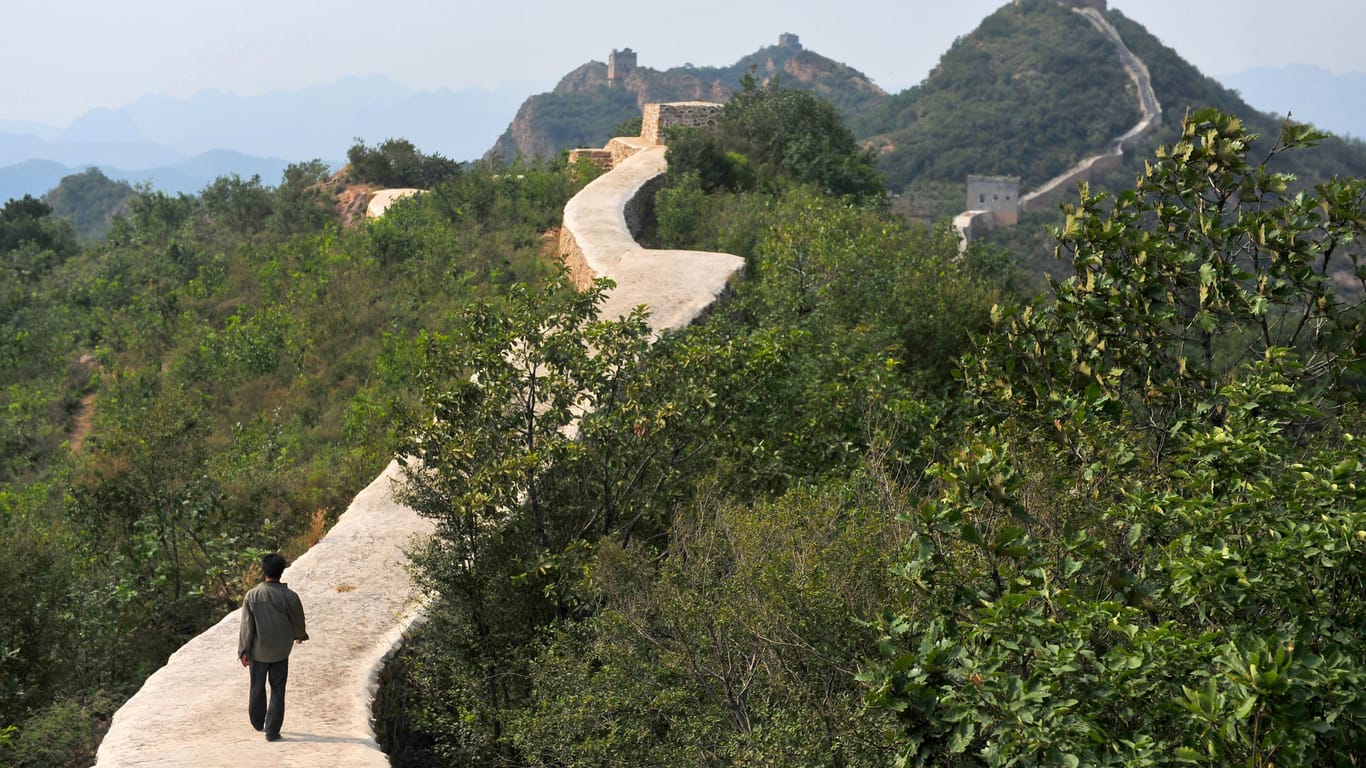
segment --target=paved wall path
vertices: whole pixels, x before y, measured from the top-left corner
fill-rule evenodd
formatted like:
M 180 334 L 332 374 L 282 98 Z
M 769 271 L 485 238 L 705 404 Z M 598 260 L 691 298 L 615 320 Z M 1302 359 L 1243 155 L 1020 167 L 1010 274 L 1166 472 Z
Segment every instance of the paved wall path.
M 1099 10 L 1089 7 L 1071 9 L 1086 18 L 1097 31 L 1112 42 L 1126 72 L 1136 87 L 1141 116 L 1140 121 L 1122 135 L 1112 140 L 1103 152 L 1084 158 L 1069 169 L 1045 182 L 1034 190 L 1020 197 L 1018 210 L 1022 214 L 1045 205 L 1058 203 L 1071 194 L 1077 181 L 1089 180 L 1094 172 L 1120 167 L 1126 146 L 1148 135 L 1161 125 L 1162 109 L 1151 82 L 1150 73 L 1144 62 L 1127 47 L 1118 31 Z M 960 253 L 981 232 L 995 225 L 989 212 L 970 210 L 957 215 L 953 221 L 954 230 L 958 233 Z
M 291 657 L 286 713 L 281 742 L 269 743 L 250 727 L 246 714 L 247 672 L 235 658 L 240 613 L 236 610 L 178 650 L 116 714 L 96 757 L 99 768 L 142 766 L 267 766 L 285 768 L 312 766 L 365 767 L 389 765 L 375 740 L 370 720 L 370 705 L 381 664 L 420 609 L 407 572 L 405 548 L 416 538 L 431 535 L 431 523 L 394 500 L 393 482 L 402 476 L 395 461 L 358 496 L 325 537 L 290 565 L 282 579 L 302 596 L 311 640 L 297 646 Z
M 1095 8 L 1085 7 L 1072 10 L 1084 17 L 1115 46 L 1123 67 L 1136 86 L 1141 116 L 1140 121 L 1124 134 L 1114 139 L 1104 152 L 1084 159 L 1062 174 L 1049 180 L 1033 191 L 1020 198 L 1021 213 L 1048 202 L 1056 202 L 1063 196 L 1070 194 L 1076 182 L 1088 178 L 1093 170 L 1118 167 L 1122 159 L 1126 146 L 1136 140 L 1147 136 L 1161 124 L 1162 110 L 1145 63 L 1127 47 L 1117 29 Z
M 247 674 L 235 657 L 240 612 L 234 611 L 177 651 L 116 714 L 97 755 L 97 768 L 162 767 L 378 768 L 389 763 L 375 740 L 370 709 L 382 665 L 422 609 L 406 567 L 406 552 L 414 541 L 431 535 L 432 524 L 394 499 L 394 484 L 403 475 L 395 461 L 362 492 L 321 541 L 290 565 L 283 578 L 303 598 L 311 640 L 295 648 L 291 661 L 283 740 L 270 744 L 250 726 L 246 716 Z M 603 317 L 616 318 L 642 303 L 652 308 L 651 327 L 656 333 L 690 324 L 722 295 L 744 264 L 737 256 L 683 251 L 648 251 L 634 242 L 626 224 L 626 208 L 664 168 L 664 146 L 644 149 L 586 187 L 566 208 L 563 232 L 573 246 L 577 268 L 583 276 L 605 275 L 617 281 L 603 309 Z
M 609 292 L 601 313 L 604 318 L 616 319 L 642 303 L 651 309 L 650 328 L 656 333 L 688 325 L 707 311 L 724 293 L 743 267 L 743 258 L 728 254 L 680 250 L 652 250 L 643 248 L 633 239 L 626 217 L 636 197 L 647 190 L 647 185 L 666 170 L 665 146 L 655 145 L 642 148 L 586 187 L 566 205 L 560 246 L 577 278 L 610 277 L 618 286 Z

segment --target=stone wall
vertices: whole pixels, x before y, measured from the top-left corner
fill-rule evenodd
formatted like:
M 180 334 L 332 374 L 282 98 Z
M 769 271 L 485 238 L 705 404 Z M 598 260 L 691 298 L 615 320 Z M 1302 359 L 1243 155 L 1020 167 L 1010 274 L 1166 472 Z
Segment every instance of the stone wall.
M 614 85 L 623 80 L 637 67 L 637 53 L 628 47 L 620 51 L 613 49 L 608 58 L 608 85 Z
M 1093 175 L 1119 168 L 1122 164 L 1125 150 L 1150 136 L 1162 123 L 1162 109 L 1152 85 L 1147 65 L 1127 47 L 1119 33 L 1103 14 L 1108 4 L 1103 0 L 1057 0 L 1063 5 L 1086 18 L 1098 32 L 1112 42 L 1126 72 L 1136 87 L 1142 119 L 1125 134 L 1113 140 L 1103 153 L 1083 159 L 1064 173 L 1049 180 L 1035 190 L 1017 198 L 1012 221 L 1009 213 L 997 213 L 994 224 L 999 226 L 1016 224 L 1019 215 L 1074 198 L 1078 182 L 1091 180 Z M 979 232 L 975 214 L 978 209 L 989 209 L 992 195 L 1005 196 L 1002 192 L 992 190 L 989 183 L 985 187 L 983 180 L 991 177 L 970 177 L 968 184 L 967 211 L 955 220 L 955 227 L 968 241 Z
M 1020 210 L 1025 213 L 1055 207 L 1065 201 L 1076 202 L 1078 182 L 1090 182 L 1095 174 L 1107 172 L 1121 167 L 1123 160 L 1123 151 L 1116 146 L 1114 150 L 1106 154 L 1089 157 L 1079 162 L 1066 172 L 1054 178 L 1022 199 L 1020 203 Z
M 1020 200 L 1021 211 L 1026 213 L 1047 206 L 1055 206 L 1064 201 L 1075 199 L 1077 182 L 1091 180 L 1095 174 L 1121 168 L 1125 151 L 1153 134 L 1162 123 L 1162 108 L 1151 83 L 1151 77 L 1145 63 L 1128 48 L 1118 31 L 1092 3 L 1074 3 L 1073 10 L 1085 18 L 1116 47 L 1122 65 L 1136 87 L 1142 118 L 1133 128 L 1113 141 L 1104 154 L 1084 159 L 1063 174 L 1050 180 Z
M 646 104 L 643 111 L 641 137 L 650 144 L 663 144 L 662 133 L 665 128 L 677 126 L 704 126 L 718 118 L 725 105 L 719 103 L 694 101 L 690 102 L 659 103 Z
M 658 174 L 638 183 L 625 199 L 621 211 L 626 233 L 635 238 L 653 218 L 655 194 L 665 181 L 663 174 Z M 566 224 L 561 227 L 559 235 L 559 251 L 563 262 L 568 270 L 571 283 L 580 290 L 588 288 L 599 274 L 589 266 L 585 251 L 575 234 L 575 227 Z
M 587 263 L 584 251 L 578 242 L 572 229 L 566 226 L 561 226 L 559 234 L 559 241 L 558 248 L 561 260 L 567 269 L 571 284 L 580 291 L 586 290 L 597 276 Z
M 596 149 L 584 148 L 570 150 L 567 159 L 568 165 L 573 166 L 583 160 L 602 171 L 610 170 L 613 166 L 613 153 L 608 149 Z
M 647 227 L 655 220 L 655 206 L 656 194 L 664 185 L 666 178 L 661 173 L 642 184 L 637 191 L 627 202 L 623 210 L 623 215 L 629 234 L 638 240 Z
M 372 219 L 380 217 L 397 200 L 424 192 L 424 190 L 412 188 L 395 188 L 376 191 L 371 197 L 366 207 L 366 217 Z
M 653 144 L 640 137 L 615 137 L 609 141 L 606 150 L 610 154 L 611 164 L 608 169 L 616 167 L 630 157 Z
M 583 148 L 569 150 L 569 161 L 571 165 L 581 159 L 586 159 L 602 170 L 609 171 L 646 148 L 663 145 L 663 129 L 675 126 L 704 126 L 714 121 L 725 107 L 717 102 L 690 102 L 658 103 L 646 104 L 643 110 L 641 135 L 636 137 L 613 137 L 604 148 Z
M 655 334 L 694 323 L 729 292 L 731 281 L 740 277 L 745 261 L 730 254 L 679 250 L 657 250 L 641 247 L 634 234 L 649 217 L 655 187 L 667 169 L 665 146 L 659 145 L 645 148 L 585 187 L 566 204 L 560 235 L 559 248 L 575 285 L 586 286 L 596 277 L 607 277 L 615 283 L 600 309 L 604 320 L 626 316 L 642 305 L 648 308 L 647 324 Z
M 953 220 L 952 224 L 955 231 L 959 236 L 960 251 L 966 249 L 967 245 L 993 227 L 995 222 L 993 212 L 981 210 L 970 210 L 956 216 Z

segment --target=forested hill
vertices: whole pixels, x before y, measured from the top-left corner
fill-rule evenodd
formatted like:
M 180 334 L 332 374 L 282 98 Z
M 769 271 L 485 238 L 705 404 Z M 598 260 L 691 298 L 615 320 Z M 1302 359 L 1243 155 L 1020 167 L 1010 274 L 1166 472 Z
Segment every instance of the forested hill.
M 860 140 L 875 152 L 889 191 L 902 192 L 924 185 L 960 185 L 968 174 L 1018 175 L 1029 189 L 1104 148 L 1140 120 L 1135 86 L 1124 71 L 1114 45 L 1066 3 L 1055 0 L 1020 0 L 1006 3 L 948 49 L 925 82 L 896 94 L 886 94 L 857 70 L 807 50 L 784 46 L 767 47 L 727 67 L 685 67 L 662 71 L 638 67 L 614 86 L 607 83 L 607 65 L 593 61 L 566 75 L 553 92 L 529 97 L 492 151 L 504 157 L 552 155 L 568 146 L 601 146 L 618 124 L 638 115 L 639 105 L 649 101 L 700 99 L 724 101 L 752 66 L 761 80 L 778 74 L 782 87 L 809 90 L 834 104 Z M 1255 132 L 1267 138 L 1278 135 L 1278 118 L 1258 112 L 1231 90 L 1210 79 L 1140 25 L 1113 8 L 1105 13 L 1132 52 L 1145 62 L 1166 116 L 1166 127 L 1129 155 L 1131 163 L 1171 140 L 1183 114 L 1206 106 L 1242 117 Z M 1358 173 L 1366 160 L 1366 146 L 1333 138 L 1321 152 L 1295 155 L 1288 169 L 1311 181 Z M 1115 177 L 1132 179 L 1132 166 Z M 959 201 L 960 190 L 946 196 Z
M 1029 188 L 1061 172 L 1086 155 L 1094 153 L 1140 120 L 1134 89 L 1111 42 L 1095 30 L 1085 18 L 1052 0 L 1028 0 L 1006 5 L 984 20 L 974 32 L 958 40 L 942 57 L 938 66 L 923 83 L 882 101 L 875 110 L 853 122 L 857 132 L 877 146 L 889 188 L 900 190 L 914 179 L 961 182 L 969 173 L 1017 175 Z
M 520 156 L 550 157 L 565 148 L 602 146 L 620 123 L 639 117 L 644 103 L 693 100 L 725 102 L 744 76 L 752 72 L 763 82 L 778 76 L 784 87 L 811 91 L 837 106 L 848 121 L 885 99 L 887 94 L 856 69 L 801 48 L 799 43 L 765 47 L 727 67 L 697 67 L 686 65 L 661 71 L 645 67 L 632 67 L 619 83 L 608 83 L 608 65 L 597 61 L 586 63 L 563 77 L 553 91 L 528 97 L 491 152 L 508 160 Z
M 961 182 L 969 174 L 1018 175 L 1029 189 L 1099 150 L 1139 121 L 1135 84 L 1124 73 L 1114 45 L 1067 4 L 1051 0 L 1021 0 L 1004 5 L 947 51 L 925 82 L 879 101 L 872 110 L 851 120 L 855 133 L 879 151 L 879 166 L 890 190 L 901 191 L 914 182 Z M 1134 164 L 1158 146 L 1174 141 L 1184 113 L 1210 106 L 1242 118 L 1255 133 L 1271 139 L 1279 134 L 1279 118 L 1258 112 L 1234 92 L 1205 75 L 1142 26 L 1114 8 L 1104 13 L 1131 51 L 1146 65 L 1165 116 L 1165 126 L 1127 156 Z M 1311 180 L 1358 173 L 1366 159 L 1366 146 L 1332 137 L 1321 152 L 1294 155 L 1291 170 Z M 1125 182 L 1133 180 L 1132 166 L 1120 174 Z

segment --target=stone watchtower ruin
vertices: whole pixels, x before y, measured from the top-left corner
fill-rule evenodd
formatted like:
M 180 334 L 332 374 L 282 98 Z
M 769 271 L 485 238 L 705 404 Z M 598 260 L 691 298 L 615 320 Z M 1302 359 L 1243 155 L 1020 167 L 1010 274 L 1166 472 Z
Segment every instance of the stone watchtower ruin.
M 608 72 L 607 77 L 609 85 L 615 85 L 626 78 L 637 66 L 637 54 L 629 47 L 618 51 L 614 48 L 608 58 Z
M 960 250 L 966 247 L 969 242 L 991 228 L 1015 226 L 1019 222 L 1020 208 L 1020 181 L 1019 177 L 970 175 L 967 180 L 966 210 L 954 218 L 953 226 L 960 236 Z
M 779 37 L 778 47 L 801 51 L 803 48 L 798 35 L 790 33 L 782 33 Z
M 715 121 L 725 108 L 723 104 L 708 102 L 673 102 L 669 103 L 648 103 L 643 107 L 641 133 L 637 137 L 613 137 L 603 149 L 583 148 L 571 149 L 568 154 L 568 162 L 572 166 L 581 161 L 586 161 L 604 171 L 611 170 L 633 155 L 647 148 L 662 145 L 666 128 L 674 127 L 693 127 L 704 126 Z
M 967 181 L 966 211 L 983 211 L 992 213 L 992 223 L 996 226 L 1015 226 L 1019 219 L 1019 197 L 1020 181 L 1019 177 L 1003 176 L 989 176 L 969 175 Z

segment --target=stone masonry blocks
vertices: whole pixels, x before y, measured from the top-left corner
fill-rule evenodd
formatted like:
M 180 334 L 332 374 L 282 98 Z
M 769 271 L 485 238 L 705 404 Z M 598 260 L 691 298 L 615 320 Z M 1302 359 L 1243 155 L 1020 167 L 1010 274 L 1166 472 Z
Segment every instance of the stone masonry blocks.
M 712 102 L 693 101 L 689 102 L 655 103 L 646 104 L 643 109 L 641 137 L 649 143 L 656 145 L 663 143 L 662 134 L 665 128 L 676 126 L 704 126 L 715 120 L 724 108 L 724 105 Z

